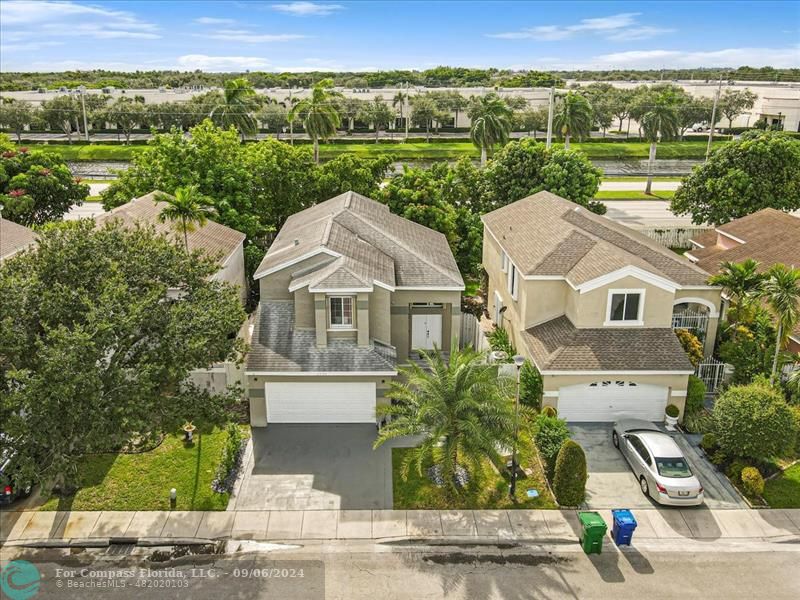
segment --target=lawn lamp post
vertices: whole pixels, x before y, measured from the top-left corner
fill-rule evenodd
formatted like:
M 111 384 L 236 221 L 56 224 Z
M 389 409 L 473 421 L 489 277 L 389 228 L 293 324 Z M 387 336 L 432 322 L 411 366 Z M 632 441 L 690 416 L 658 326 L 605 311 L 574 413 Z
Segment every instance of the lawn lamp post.
M 521 369 L 525 361 L 524 357 L 520 355 L 516 355 L 512 358 L 517 369 L 515 404 L 514 427 L 514 437 L 512 449 L 511 479 L 510 492 L 509 490 L 511 500 L 515 500 L 517 476 L 517 448 L 518 440 L 519 418 L 520 389 L 521 385 Z

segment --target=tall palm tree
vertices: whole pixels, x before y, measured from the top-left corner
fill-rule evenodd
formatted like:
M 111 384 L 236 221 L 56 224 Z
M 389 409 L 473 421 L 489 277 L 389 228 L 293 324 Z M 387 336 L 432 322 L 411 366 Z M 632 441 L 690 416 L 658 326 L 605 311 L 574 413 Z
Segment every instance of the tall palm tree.
M 499 143 L 504 144 L 508 139 L 512 124 L 513 113 L 506 103 L 495 93 L 491 93 L 474 100 L 469 110 L 469 116 L 471 120 L 471 126 L 470 137 L 474 145 L 481 150 L 481 166 L 486 165 L 487 149 Z
M 202 227 L 215 212 L 213 206 L 208 202 L 207 198 L 199 193 L 197 184 L 180 188 L 177 188 L 173 196 L 161 193 L 156 196 L 156 202 L 166 204 L 159 214 L 159 221 L 163 223 L 170 222 L 174 223 L 177 230 L 183 234 L 185 251 L 189 253 L 188 233 L 194 231 L 197 226 Z
M 404 115 L 404 110 L 405 104 L 408 98 L 408 92 L 398 91 L 394 96 L 392 100 L 392 107 L 397 109 L 399 105 L 399 115 L 402 122 Z
M 339 113 L 334 103 L 334 99 L 342 97 L 340 93 L 330 90 L 333 86 L 333 80 L 325 78 L 312 87 L 311 96 L 300 100 L 290 111 L 291 118 L 299 117 L 303 124 L 305 131 L 312 138 L 314 149 L 314 161 L 319 163 L 319 139 L 325 140 L 334 135 L 341 121 Z
M 283 103 L 281 103 L 284 107 L 288 109 L 287 116 L 287 120 L 289 124 L 290 145 L 293 145 L 294 138 L 293 135 L 293 126 L 296 116 L 292 112 L 293 107 L 297 105 L 300 101 L 300 98 L 292 95 L 290 90 L 290 95 L 285 98 Z
M 244 78 L 226 80 L 224 88 L 223 101 L 211 110 L 211 118 L 225 128 L 233 126 L 239 131 L 243 142 L 246 135 L 252 135 L 256 133 L 257 127 L 253 113 L 257 108 L 256 94 L 250 82 Z
M 394 438 L 411 435 L 422 435 L 421 443 L 406 455 L 401 467 L 401 476 L 406 478 L 412 462 L 421 475 L 424 465 L 431 462 L 441 468 L 442 475 L 449 491 L 456 491 L 455 476 L 459 467 L 470 466 L 475 470 L 486 457 L 497 457 L 497 445 L 511 446 L 514 436 L 513 386 L 508 388 L 509 381 L 497 377 L 496 370 L 485 364 L 483 355 L 469 348 L 452 352 L 447 360 L 438 350 L 422 352 L 425 368 L 415 364 L 401 368 L 403 378 L 392 382 L 388 396 L 394 404 L 380 407 L 379 412 L 391 416 L 391 421 L 382 428 L 374 444 L 376 448 Z
M 780 350 L 784 346 L 789 335 L 800 320 L 800 269 L 789 267 L 783 264 L 776 264 L 770 268 L 763 283 L 763 298 L 773 314 L 778 324 L 777 336 L 770 381 L 774 383 L 776 375 Z
M 568 92 L 561 100 L 558 104 L 554 116 L 554 123 L 555 127 L 565 139 L 564 148 L 569 150 L 570 144 L 570 138 L 576 135 L 580 137 L 588 136 L 590 134 L 593 121 L 592 109 L 587 99 L 583 96 L 574 92 Z
M 709 284 L 722 287 L 724 291 L 737 306 L 746 308 L 760 291 L 763 276 L 759 271 L 759 262 L 753 259 L 748 259 L 739 263 L 727 261 L 721 263 L 719 272 L 709 278 Z
M 654 161 L 656 157 L 657 145 L 659 141 L 667 141 L 679 137 L 680 119 L 676 104 L 670 94 L 665 93 L 658 96 L 655 101 L 642 116 L 640 124 L 645 137 L 650 143 L 647 181 L 645 193 L 650 195 L 652 186 Z

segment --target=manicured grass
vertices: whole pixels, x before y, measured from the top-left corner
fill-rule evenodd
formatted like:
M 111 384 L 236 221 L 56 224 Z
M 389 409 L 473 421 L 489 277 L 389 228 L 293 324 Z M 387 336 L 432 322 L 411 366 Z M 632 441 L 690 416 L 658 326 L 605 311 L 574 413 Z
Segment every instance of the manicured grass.
M 630 190 L 610 190 L 602 191 L 596 192 L 595 199 L 600 200 L 670 200 L 675 195 L 675 191 L 671 190 L 654 190 L 648 196 L 644 191 Z
M 786 470 L 779 476 L 766 482 L 763 497 L 767 501 L 771 508 L 800 508 L 800 464 L 796 464 Z
M 151 451 L 138 454 L 106 454 L 87 456 L 80 463 L 81 486 L 73 497 L 51 497 L 43 506 L 41 510 L 170 510 L 169 493 L 173 486 L 177 491 L 177 510 L 226 510 L 229 495 L 216 493 L 211 488 L 228 434 L 223 430 L 215 429 L 201 435 L 196 432 L 191 447 L 184 444 L 182 435 L 167 435 L 160 446 Z
M 505 473 L 502 475 L 496 471 L 488 458 L 483 463 L 479 473 L 474 473 L 467 487 L 458 498 L 448 498 L 443 488 L 436 486 L 427 476 L 425 467 L 421 476 L 412 463 L 406 482 L 401 478 L 401 465 L 403 458 L 412 449 L 404 448 L 396 448 L 392 450 L 394 509 L 496 509 L 531 508 L 548 509 L 558 507 L 545 485 L 545 476 L 533 454 L 535 450 L 529 436 L 521 433 L 519 461 L 522 466 L 533 470 L 533 476 L 517 480 L 516 503 L 511 501 L 508 494 L 510 479 Z M 540 496 L 535 499 L 528 498 L 525 491 L 530 488 L 538 490 Z
M 647 182 L 647 177 L 643 176 L 604 176 L 602 179 L 603 182 Z M 681 182 L 681 177 L 659 176 L 654 176 L 652 181 L 665 182 L 673 182 L 677 183 Z
M 126 161 L 131 160 L 135 153 L 140 152 L 145 146 L 131 146 L 112 144 L 93 144 L 89 145 L 81 144 L 26 144 L 29 149 L 47 150 L 59 153 L 65 160 L 72 161 L 89 161 L 112 160 Z

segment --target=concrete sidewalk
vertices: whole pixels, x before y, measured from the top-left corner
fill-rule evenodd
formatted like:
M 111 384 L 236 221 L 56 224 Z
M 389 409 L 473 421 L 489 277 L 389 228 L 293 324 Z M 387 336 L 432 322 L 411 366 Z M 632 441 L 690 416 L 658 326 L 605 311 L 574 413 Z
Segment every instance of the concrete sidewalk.
M 192 539 L 311 540 L 419 538 L 441 539 L 510 540 L 549 542 L 573 542 L 578 538 L 579 526 L 576 510 L 310 510 L 306 511 L 126 511 L 81 512 L 7 511 L 0 514 L 0 541 L 16 545 L 40 541 L 56 543 L 70 542 L 76 545 L 106 544 L 110 541 L 150 544 L 171 543 Z M 633 511 L 639 524 L 634 537 L 641 539 L 666 540 L 767 539 L 800 535 L 800 509 L 766 510 L 666 509 L 640 509 Z M 601 510 L 601 514 L 611 528 L 610 510 Z

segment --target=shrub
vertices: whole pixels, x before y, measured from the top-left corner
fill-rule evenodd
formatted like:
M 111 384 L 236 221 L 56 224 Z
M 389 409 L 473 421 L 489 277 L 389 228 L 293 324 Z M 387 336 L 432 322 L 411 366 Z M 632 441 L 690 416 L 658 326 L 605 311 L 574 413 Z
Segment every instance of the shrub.
M 730 480 L 737 482 L 741 482 L 741 477 L 742 471 L 748 466 L 741 461 L 735 460 L 731 464 L 726 471 L 726 474 Z
M 244 436 L 239 426 L 235 423 L 229 423 L 226 428 L 227 438 L 222 451 L 222 455 L 215 479 L 212 485 L 213 489 L 220 493 L 232 491 L 235 482 L 241 465 L 242 456 L 244 448 Z
M 717 401 L 713 413 L 715 431 L 719 448 L 725 455 L 761 459 L 781 454 L 787 450 L 787 443 L 791 444 L 796 440 L 795 422 L 791 411 L 780 392 L 767 384 L 759 381 L 749 385 L 731 387 L 722 394 Z
M 587 467 L 585 454 L 581 446 L 571 440 L 567 440 L 562 445 L 558 453 L 555 469 L 554 485 L 553 489 L 558 503 L 563 506 L 577 506 L 583 502 L 585 497 L 585 487 L 587 479 Z
M 500 327 L 495 326 L 491 332 L 487 336 L 490 346 L 493 351 L 501 351 L 506 353 L 508 362 L 511 362 L 512 357 L 516 354 L 516 350 L 512 343 L 511 343 L 508 331 Z
M 710 457 L 712 463 L 717 466 L 721 466 L 726 462 L 727 458 L 726 454 L 720 450 L 716 450 Z
M 521 402 L 525 405 L 538 410 L 541 406 L 543 390 L 543 383 L 541 375 L 537 368 L 530 361 L 526 361 L 521 368 L 520 377 L 520 395 Z
M 678 417 L 680 413 L 679 409 L 676 405 L 672 404 L 670 404 L 666 406 L 665 412 L 667 416 L 672 418 L 676 418 Z
M 545 406 L 542 410 L 542 414 L 549 417 L 556 417 L 557 415 L 557 411 L 555 407 L 551 406 L 547 405 L 549 406 Z
M 685 414 L 683 424 L 684 429 L 691 433 L 707 433 L 713 429 L 713 420 L 712 415 L 707 411 L 701 410 L 693 414 Z
M 800 457 L 800 406 L 790 406 L 795 424 L 795 433 L 796 431 L 794 450 L 795 456 Z
M 746 495 L 750 497 L 757 497 L 763 494 L 765 483 L 761 474 L 756 467 L 745 467 L 741 472 L 741 482 L 742 488 Z
M 690 375 L 688 381 L 686 401 L 685 412 L 686 416 L 697 414 L 704 406 L 706 391 L 706 387 L 703 381 L 698 377 L 694 375 Z
M 713 453 L 717 448 L 718 444 L 716 436 L 714 433 L 707 433 L 703 435 L 700 445 L 707 453 Z
M 675 333 L 679 340 L 691 363 L 695 368 L 703 360 L 703 346 L 699 338 L 687 329 L 676 329 Z
M 563 443 L 569 439 L 570 435 L 565 421 L 556 417 L 540 414 L 536 420 L 536 431 L 534 436 L 534 440 L 545 463 L 548 479 L 552 481 L 554 476 L 556 459 Z

